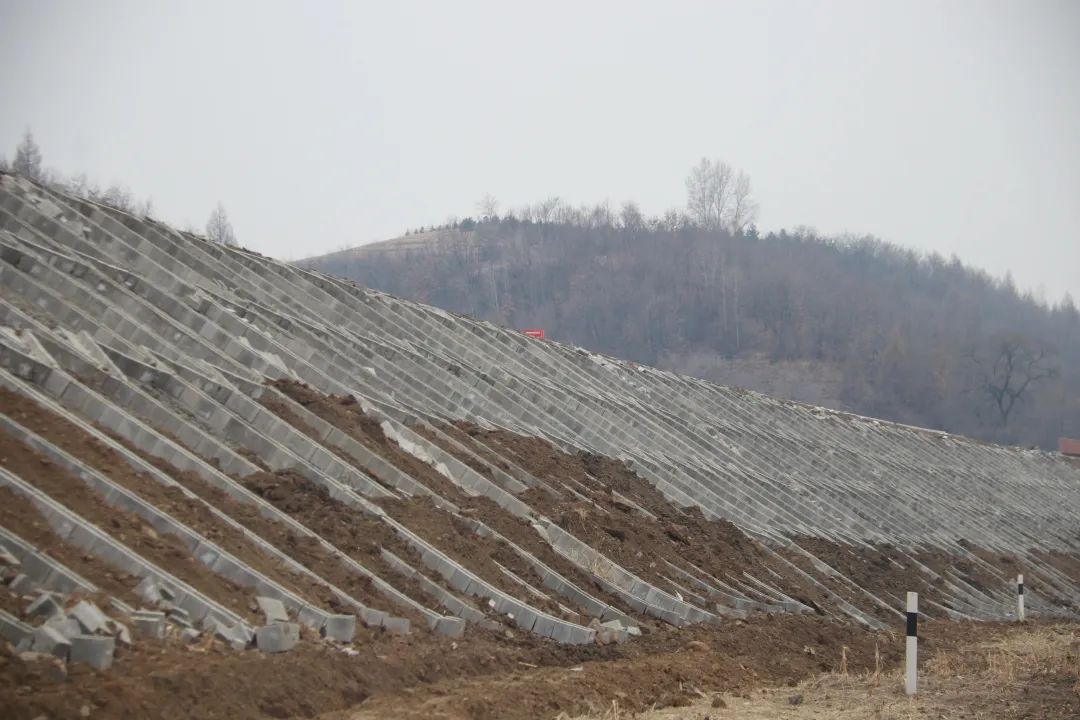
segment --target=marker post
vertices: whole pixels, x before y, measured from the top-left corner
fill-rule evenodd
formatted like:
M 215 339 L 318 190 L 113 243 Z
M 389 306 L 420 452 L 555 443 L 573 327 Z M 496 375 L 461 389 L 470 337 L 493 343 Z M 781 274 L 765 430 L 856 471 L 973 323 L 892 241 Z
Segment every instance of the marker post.
M 917 653 L 918 593 L 908 591 L 906 609 L 906 659 L 905 690 L 907 695 L 912 696 L 916 694 L 917 682 Z
M 1025 620 L 1024 595 L 1024 583 L 1022 574 L 1018 574 L 1016 581 L 1017 585 L 1017 617 L 1018 621 L 1022 622 Z

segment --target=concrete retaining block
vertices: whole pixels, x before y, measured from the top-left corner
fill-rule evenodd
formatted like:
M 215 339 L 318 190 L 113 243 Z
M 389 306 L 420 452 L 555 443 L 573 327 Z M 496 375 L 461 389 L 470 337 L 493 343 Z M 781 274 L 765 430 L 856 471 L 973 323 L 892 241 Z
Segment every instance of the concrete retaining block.
M 77 621 L 85 634 L 94 634 L 108 629 L 109 618 L 93 603 L 83 600 L 76 604 L 68 613 L 69 617 Z
M 48 653 L 63 660 L 67 660 L 72 644 L 70 640 L 54 627 L 46 626 L 41 626 L 32 630 L 32 640 L 30 649 L 35 652 Z
M 138 633 L 146 637 L 157 639 L 162 639 L 165 637 L 166 625 L 166 618 L 165 613 L 154 611 L 139 611 L 130 615 L 133 625 Z
M 28 617 L 35 618 L 42 618 L 47 620 L 55 616 L 63 614 L 63 607 L 61 601 L 55 594 L 43 591 L 39 591 L 36 598 L 28 605 L 25 612 Z
M 255 638 L 256 646 L 261 652 L 272 653 L 284 652 L 295 646 L 299 641 L 299 625 L 295 623 L 279 623 L 262 627 L 255 629 Z
M 272 625 L 276 623 L 289 621 L 289 615 L 284 605 L 279 599 L 259 596 L 255 600 L 260 610 L 265 616 L 267 625 Z
M 84 663 L 101 670 L 107 669 L 112 665 L 115 649 L 115 639 L 111 637 L 105 637 L 90 635 L 79 635 L 70 639 L 70 652 L 69 661 L 73 663 Z

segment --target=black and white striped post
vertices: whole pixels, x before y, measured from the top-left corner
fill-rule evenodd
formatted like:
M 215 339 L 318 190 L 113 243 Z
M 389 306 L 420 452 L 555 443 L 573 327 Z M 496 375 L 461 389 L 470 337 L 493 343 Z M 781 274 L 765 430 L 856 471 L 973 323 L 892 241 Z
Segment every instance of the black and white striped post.
M 917 592 L 907 592 L 906 617 L 907 622 L 906 629 L 906 657 L 905 690 L 907 695 L 915 695 L 917 686 L 917 650 L 918 596 Z
M 1017 585 L 1017 617 L 1018 621 L 1022 622 L 1025 620 L 1024 595 L 1024 583 L 1022 574 L 1018 574 L 1016 581 Z

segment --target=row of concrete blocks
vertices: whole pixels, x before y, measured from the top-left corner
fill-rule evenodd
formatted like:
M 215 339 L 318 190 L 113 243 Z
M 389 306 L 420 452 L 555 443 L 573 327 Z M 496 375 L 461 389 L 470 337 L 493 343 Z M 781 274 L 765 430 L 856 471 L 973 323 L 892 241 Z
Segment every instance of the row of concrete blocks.
M 171 589 L 176 598 L 175 605 L 181 608 L 191 617 L 199 620 L 210 618 L 231 626 L 247 627 L 243 619 L 231 611 L 210 599 L 169 573 L 145 560 L 123 545 L 8 471 L 0 468 L 0 486 L 7 487 L 31 500 L 60 539 L 131 575 L 155 582 Z
M 714 603 L 713 608 L 720 614 L 728 616 L 743 617 L 750 612 L 786 612 L 790 611 L 783 606 L 760 600 L 754 600 L 739 590 L 705 572 L 689 562 L 696 575 L 664 559 L 664 564 L 684 583 L 689 584 L 692 590 L 703 594 L 707 600 Z
M 434 612 L 404 595 L 390 584 L 372 573 L 336 549 L 330 548 L 341 560 L 353 570 L 370 579 L 379 591 L 398 604 L 415 611 L 423 616 L 429 627 L 443 634 L 456 637 L 462 635 L 464 625 L 453 618 L 442 616 Z M 365 624 L 384 627 L 393 632 L 406 632 L 408 628 L 408 621 L 370 608 L 361 613 L 361 618 Z M 314 537 L 322 544 L 329 548 L 324 540 L 301 526 L 297 527 L 287 516 L 283 516 L 270 506 L 263 505 L 264 514 L 274 515 L 276 519 L 285 521 L 304 534 Z M 241 497 L 237 499 L 250 501 L 257 498 Z M 189 371 L 191 379 L 197 376 L 193 371 Z M 228 484 L 233 482 L 228 479 L 224 479 Z M 202 378 L 204 382 L 210 383 L 208 379 Z
M 476 534 L 482 537 L 493 537 L 505 544 L 532 568 L 541 579 L 542 586 L 582 608 L 586 614 L 601 621 L 617 620 L 628 626 L 633 624 L 633 620 L 617 609 L 593 596 L 551 568 L 525 549 L 508 538 L 475 519 L 467 516 L 460 516 L 459 520 L 473 529 Z
M 240 387 L 255 400 L 265 397 L 269 397 L 288 406 L 291 411 L 316 432 L 323 443 L 340 448 L 351 456 L 367 471 L 375 475 L 398 491 L 411 496 L 424 495 L 438 497 L 438 504 L 449 504 L 448 500 L 440 497 L 433 491 L 331 424 L 276 389 L 266 386 Z
M 100 496 L 108 505 L 134 513 L 148 523 L 155 531 L 178 537 L 194 558 L 217 574 L 263 595 L 270 595 L 283 601 L 309 625 L 335 640 L 346 642 L 351 640 L 355 632 L 355 617 L 350 615 L 337 615 L 312 606 L 294 593 L 259 573 L 218 546 L 182 523 L 16 423 L 0 413 L 0 431 L 6 432 L 43 454 L 78 477 Z M 352 599 L 341 593 L 346 602 Z M 265 544 L 261 549 L 267 551 Z
M 381 555 L 384 561 L 398 573 L 415 581 L 424 593 L 432 598 L 453 615 L 461 619 L 487 629 L 496 629 L 501 625 L 488 619 L 484 613 L 459 598 L 415 569 L 405 561 L 387 549 L 381 548 Z
M 398 535 L 418 552 L 424 565 L 438 573 L 453 590 L 469 596 L 484 597 L 495 612 L 506 617 L 518 628 L 567 644 L 588 644 L 595 641 L 595 630 L 553 617 L 505 593 L 477 576 L 449 558 L 436 548 L 392 519 L 385 518 Z
M 404 595 L 390 584 L 363 568 L 346 556 L 342 556 L 335 551 L 344 562 L 371 579 L 378 590 L 400 605 L 408 607 L 422 615 L 429 626 L 438 632 L 452 636 L 460 636 L 463 631 L 463 625 L 454 618 L 441 616 Z M 382 626 L 392 631 L 399 632 L 407 632 L 408 622 L 401 618 L 396 618 L 385 613 L 367 608 L 360 608 L 360 615 L 365 624 Z M 206 378 L 202 378 L 205 382 L 210 383 Z M 326 543 L 319 538 L 320 542 Z
M 284 523 L 297 531 L 314 538 L 335 555 L 348 567 L 370 579 L 378 590 L 402 606 L 410 608 L 425 617 L 427 624 L 438 632 L 453 636 L 460 636 L 464 627 L 454 618 L 441 616 L 404 595 L 391 585 L 358 564 L 306 528 L 241 488 L 228 478 L 217 476 L 215 486 L 227 491 L 239 500 L 259 505 L 264 514 Z M 292 560 L 272 546 L 243 528 L 238 528 L 250 539 L 266 551 L 302 574 L 310 576 L 321 584 L 327 584 L 344 603 L 353 607 L 362 622 L 367 626 L 383 627 L 392 632 L 405 633 L 409 628 L 408 620 L 365 606 L 312 573 L 309 569 Z M 100 440 L 118 452 L 137 470 L 148 473 L 164 484 L 173 484 L 171 480 L 105 436 L 100 436 Z M 326 628 L 317 610 L 302 610 L 302 617 L 315 627 Z M 69 421 L 81 426 L 90 434 L 97 435 L 96 429 L 85 425 L 77 418 L 68 416 Z M 48 407 L 52 404 L 45 398 L 32 396 L 35 401 Z M 15 391 L 26 392 L 31 389 L 7 382 Z M 66 415 L 64 409 L 51 405 L 50 410 Z M 333 627 L 341 628 L 341 623 L 335 620 Z M 227 519 L 232 525 L 236 522 Z
M 640 612 L 644 612 L 677 626 L 715 620 L 716 615 L 684 602 L 637 577 L 550 521 L 542 520 L 531 526 L 550 543 L 555 551 L 586 572 L 591 574 Z
M 377 496 L 393 496 L 371 479 L 345 463 L 239 392 L 221 386 L 217 397 L 212 398 L 171 372 L 149 368 L 142 363 L 110 348 L 105 349 L 134 382 L 142 382 L 153 371 L 153 383 L 206 425 L 208 437 L 213 439 L 214 451 L 238 456 L 224 441 L 251 449 L 272 469 L 299 468 L 306 476 L 319 471 L 366 494 Z M 169 418 L 154 424 L 159 427 L 191 425 L 167 411 Z M 257 467 L 248 463 L 241 476 L 256 471 Z
M 482 495 L 492 500 L 503 509 L 519 518 L 529 518 L 532 513 L 528 505 L 466 465 L 451 454 L 408 428 L 374 411 L 373 414 L 387 436 L 397 442 L 402 449 L 425 463 L 430 465 L 467 493 L 473 495 Z
M 454 622 L 454 618 L 446 618 L 432 613 L 421 606 L 415 607 L 425 613 L 425 616 L 431 616 L 427 618 L 430 624 L 440 631 L 455 635 L 461 634 L 461 626 Z M 386 618 L 383 624 L 386 625 L 393 623 L 393 618 Z M 396 592 L 392 588 L 388 588 L 392 592 Z M 400 597 L 405 598 L 398 593 Z

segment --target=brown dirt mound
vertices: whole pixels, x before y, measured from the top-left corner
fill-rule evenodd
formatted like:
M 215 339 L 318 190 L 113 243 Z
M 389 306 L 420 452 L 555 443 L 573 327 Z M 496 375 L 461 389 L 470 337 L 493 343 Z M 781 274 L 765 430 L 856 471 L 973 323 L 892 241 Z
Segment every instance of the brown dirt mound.
M 267 383 L 324 420 L 330 423 L 422 484 L 430 490 L 455 503 L 466 496 L 459 488 L 429 465 L 402 450 L 394 440 L 388 439 L 377 421 L 364 413 L 355 398 L 325 395 L 300 382 L 287 380 L 274 380 Z M 317 434 L 286 405 L 271 397 L 261 399 L 262 404 L 297 429 L 319 442 Z M 356 459 L 340 448 L 327 446 L 342 458 L 386 485 L 377 475 L 363 468 Z

